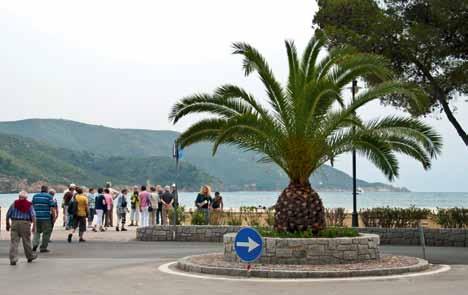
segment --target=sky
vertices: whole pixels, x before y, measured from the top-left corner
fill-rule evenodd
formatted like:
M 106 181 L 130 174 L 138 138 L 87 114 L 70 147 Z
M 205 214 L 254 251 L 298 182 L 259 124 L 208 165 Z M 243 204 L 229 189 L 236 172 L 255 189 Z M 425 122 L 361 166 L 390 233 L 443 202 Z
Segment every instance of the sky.
M 171 107 L 178 99 L 196 92 L 210 92 L 216 87 L 225 83 L 239 84 L 260 98 L 265 97 L 260 81 L 254 77 L 243 77 L 240 57 L 231 55 L 233 42 L 242 41 L 251 43 L 264 54 L 279 79 L 285 81 L 287 74 L 287 62 L 284 47 L 284 39 L 292 39 L 301 50 L 313 34 L 312 19 L 317 8 L 314 1 L 296 0 L 247 0 L 225 1 L 214 0 L 128 1 L 4 1 L 0 2 L 0 35 L 2 39 L 0 49 L 0 121 L 10 121 L 31 118 L 59 118 L 118 128 L 129 128 L 182 131 L 198 117 L 184 120 L 174 127 L 168 120 L 167 115 Z M 444 153 L 434 162 L 431 170 L 425 172 L 417 162 L 401 157 L 400 178 L 391 184 L 417 191 L 468 191 L 468 151 L 443 114 L 423 119 L 444 135 Z M 370 181 L 387 182 L 384 176 L 366 160 L 358 158 L 358 177 Z M 364 118 L 371 118 L 391 113 L 402 114 L 397 110 L 374 103 L 359 112 Z M 463 97 L 452 106 L 458 108 L 456 115 L 462 125 L 468 130 L 468 104 Z M 350 155 L 344 155 L 338 159 L 335 167 L 349 173 L 351 169 Z

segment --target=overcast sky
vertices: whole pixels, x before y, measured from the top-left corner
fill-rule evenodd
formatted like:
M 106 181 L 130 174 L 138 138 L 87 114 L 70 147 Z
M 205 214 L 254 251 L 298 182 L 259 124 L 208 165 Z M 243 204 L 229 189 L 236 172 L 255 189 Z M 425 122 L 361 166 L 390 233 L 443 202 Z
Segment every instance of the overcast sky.
M 243 86 L 260 97 L 264 96 L 260 81 L 253 77 L 243 78 L 240 57 L 231 55 L 231 42 L 245 41 L 253 44 L 266 56 L 278 77 L 284 81 L 287 73 L 286 60 L 283 43 L 284 39 L 294 39 L 301 50 L 312 34 L 311 23 L 316 7 L 313 1 L 238 0 L 234 1 L 205 0 L 137 1 L 4 1 L 0 2 L 0 95 L 1 99 L 0 122 L 31 118 L 61 118 L 119 128 L 163 129 L 182 130 L 193 120 L 186 120 L 174 127 L 168 122 L 167 115 L 171 106 L 177 99 L 195 92 L 209 92 L 219 85 L 228 82 Z M 402 157 L 400 178 L 393 184 L 420 191 L 468 191 L 468 152 L 445 117 L 425 119 L 444 135 L 444 154 L 435 161 L 432 170 L 425 171 L 415 162 Z M 369 181 L 386 181 L 381 173 L 364 160 L 359 160 L 358 176 Z M 360 113 L 369 118 L 398 111 L 373 104 Z M 460 100 L 456 115 L 464 127 L 468 128 L 468 104 Z M 350 172 L 350 155 L 340 157 L 336 167 Z

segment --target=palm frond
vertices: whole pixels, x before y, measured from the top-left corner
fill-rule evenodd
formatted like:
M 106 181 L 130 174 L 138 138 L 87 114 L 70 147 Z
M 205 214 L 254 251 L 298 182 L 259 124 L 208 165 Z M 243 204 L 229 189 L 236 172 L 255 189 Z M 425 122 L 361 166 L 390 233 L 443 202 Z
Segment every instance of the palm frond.
M 244 71 L 246 76 L 250 75 L 255 70 L 258 74 L 266 89 L 270 103 L 274 110 L 278 113 L 278 117 L 282 122 L 284 126 L 289 126 L 291 123 L 290 115 L 292 110 L 290 101 L 286 97 L 284 92 L 280 84 L 275 77 L 264 57 L 253 47 L 246 43 L 233 43 L 234 50 L 233 54 L 239 54 L 244 57 L 243 64 Z
M 219 134 L 220 130 L 226 125 L 226 119 L 210 118 L 201 120 L 191 126 L 178 137 L 177 141 L 179 145 L 183 148 L 199 142 L 206 141 L 212 141 L 216 139 Z
M 299 93 L 303 74 L 300 68 L 300 66 L 296 47 L 293 41 L 285 41 L 286 50 L 288 58 L 289 73 L 288 80 L 287 88 L 290 96 L 295 99 Z
M 181 118 L 189 114 L 200 113 L 211 113 L 226 118 L 230 118 L 230 117 L 251 111 L 251 108 L 247 105 L 234 102 L 219 96 L 206 94 L 195 94 L 195 95 L 184 98 L 174 105 L 170 113 L 169 118 L 173 123 L 177 123 Z

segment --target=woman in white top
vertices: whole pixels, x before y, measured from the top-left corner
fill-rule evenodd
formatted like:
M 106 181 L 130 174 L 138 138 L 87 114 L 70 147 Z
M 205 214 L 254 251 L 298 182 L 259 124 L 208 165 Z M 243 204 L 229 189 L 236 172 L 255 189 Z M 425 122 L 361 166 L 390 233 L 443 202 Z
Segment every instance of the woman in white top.
M 150 190 L 150 201 L 149 220 L 149 225 L 151 226 L 156 224 L 156 218 L 159 200 L 159 195 L 155 187 L 151 187 Z

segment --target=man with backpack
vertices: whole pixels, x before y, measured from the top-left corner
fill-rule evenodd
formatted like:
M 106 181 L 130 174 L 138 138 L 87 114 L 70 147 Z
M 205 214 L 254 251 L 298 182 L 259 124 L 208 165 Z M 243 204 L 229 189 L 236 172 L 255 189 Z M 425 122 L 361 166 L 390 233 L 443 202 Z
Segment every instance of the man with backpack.
M 70 184 L 69 188 L 64 192 L 62 205 L 63 211 L 63 225 L 67 231 L 68 230 L 69 230 L 72 220 L 68 214 L 68 207 L 70 202 L 75 195 L 75 191 L 76 185 L 74 184 Z
M 88 197 L 83 193 L 83 189 L 78 187 L 76 190 L 77 192 L 76 196 L 72 200 L 69 205 L 69 212 L 70 216 L 73 216 L 73 228 L 72 232 L 68 236 L 68 242 L 71 243 L 73 235 L 78 227 L 79 231 L 79 242 L 85 242 L 83 236 L 85 231 L 87 227 L 88 207 Z
M 126 215 L 128 211 L 127 204 L 127 195 L 128 191 L 127 189 L 123 189 L 119 195 L 117 199 L 117 207 L 116 205 L 117 211 L 117 220 L 116 231 L 128 231 L 125 227 L 126 221 Z M 121 223 L 121 227 L 119 230 L 119 223 Z

